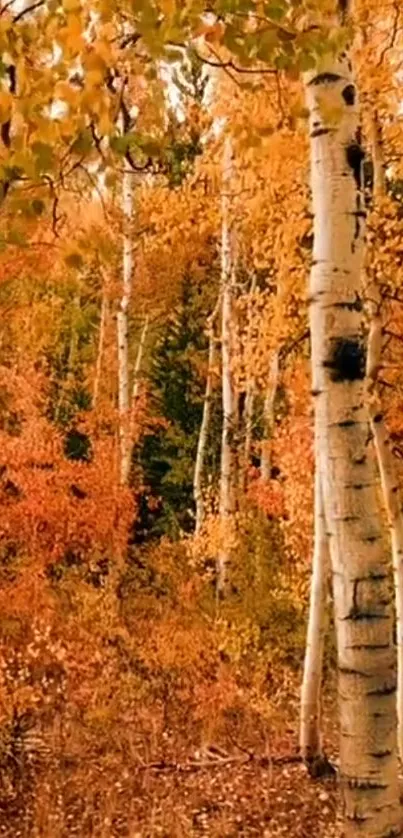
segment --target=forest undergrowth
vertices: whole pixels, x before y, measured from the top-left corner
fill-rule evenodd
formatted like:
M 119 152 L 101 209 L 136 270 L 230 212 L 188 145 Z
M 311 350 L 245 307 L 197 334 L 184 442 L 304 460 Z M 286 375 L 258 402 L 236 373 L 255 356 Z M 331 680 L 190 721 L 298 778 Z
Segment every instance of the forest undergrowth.
M 0 834 L 16 838 L 88 837 L 209 836 L 275 836 L 338 835 L 336 819 L 336 784 L 334 778 L 318 781 L 310 779 L 298 755 L 298 717 L 308 571 L 281 557 L 281 537 L 277 523 L 246 515 L 234 589 L 229 600 L 217 606 L 209 562 L 205 560 L 206 538 L 173 542 L 169 539 L 131 547 L 127 562 L 116 572 L 97 578 L 87 575 L 84 562 L 69 555 L 37 584 L 36 603 L 29 599 L 24 608 L 9 601 L 8 616 L 1 622 L 2 674 L 7 704 L 1 735 Z M 335 728 L 335 689 L 332 662 L 334 652 L 328 648 L 325 670 L 324 726 L 327 752 L 333 761 L 337 758 Z M 28 571 L 24 562 L 12 572 L 8 584 L 15 584 Z M 266 568 L 262 578 L 261 564 L 264 556 Z

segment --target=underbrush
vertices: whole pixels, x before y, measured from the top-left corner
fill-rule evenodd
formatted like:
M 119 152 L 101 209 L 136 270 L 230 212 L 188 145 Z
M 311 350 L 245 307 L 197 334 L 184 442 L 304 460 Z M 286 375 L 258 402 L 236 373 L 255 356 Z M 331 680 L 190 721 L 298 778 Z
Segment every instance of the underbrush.
M 17 836 L 58 836 L 177 835 L 199 834 L 197 827 L 153 833 L 142 802 L 153 785 L 148 772 L 159 771 L 173 782 L 175 765 L 185 772 L 196 763 L 217 759 L 240 767 L 251 754 L 271 759 L 273 753 L 296 753 L 295 729 L 298 716 L 298 685 L 303 654 L 307 572 L 286 555 L 278 525 L 249 514 L 239 522 L 238 543 L 233 562 L 233 591 L 226 602 L 217 604 L 211 568 L 212 542 L 206 537 L 174 543 L 163 539 L 157 545 L 133 549 L 124 566 L 94 581 L 79 563 L 70 563 L 60 574 L 45 573 L 34 581 L 32 602 L 11 600 L 0 623 L 1 660 L 1 755 L 0 834 Z M 24 563 L 18 579 L 9 584 L 23 584 Z M 6 583 L 2 592 L 2 603 L 7 604 Z

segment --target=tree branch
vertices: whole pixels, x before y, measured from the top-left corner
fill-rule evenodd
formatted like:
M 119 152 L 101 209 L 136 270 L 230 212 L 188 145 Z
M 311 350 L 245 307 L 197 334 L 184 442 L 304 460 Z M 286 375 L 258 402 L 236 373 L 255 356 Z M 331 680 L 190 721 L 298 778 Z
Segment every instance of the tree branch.
M 217 759 L 191 760 L 185 763 L 168 762 L 163 760 L 149 763 L 142 763 L 137 767 L 143 771 L 152 770 L 160 772 L 169 771 L 174 771 L 182 773 L 222 767 L 237 764 L 247 764 L 252 762 L 257 765 L 263 768 L 269 768 L 272 766 L 279 766 L 291 764 L 300 764 L 303 762 L 302 757 L 298 754 L 293 754 L 276 757 L 261 757 L 257 756 L 250 751 L 243 756 L 234 756 L 224 757 Z
M 390 43 L 385 46 L 381 53 L 378 63 L 378 67 L 380 67 L 384 60 L 387 53 L 394 47 L 398 31 L 398 27 L 400 14 L 400 4 L 399 0 L 394 3 L 394 9 L 395 13 L 394 18 L 391 35 Z
M 22 19 L 28 14 L 33 11 L 45 5 L 45 0 L 36 0 L 38 1 L 33 3 L 24 9 L 16 15 L 13 19 L 13 23 L 16 23 Z
M 255 75 L 277 75 L 277 69 L 263 68 L 260 69 L 256 68 L 245 68 L 235 64 L 233 60 L 222 61 L 209 44 L 208 46 L 210 52 L 214 55 L 216 60 L 212 60 L 204 57 L 195 50 L 196 55 L 199 60 L 209 66 L 222 69 L 231 69 L 235 72 L 240 74 Z

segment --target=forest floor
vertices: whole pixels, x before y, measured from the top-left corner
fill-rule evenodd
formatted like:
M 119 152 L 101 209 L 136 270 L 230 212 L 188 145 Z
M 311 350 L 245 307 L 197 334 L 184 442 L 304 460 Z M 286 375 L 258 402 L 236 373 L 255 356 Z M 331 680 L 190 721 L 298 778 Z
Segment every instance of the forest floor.
M 175 750 L 169 745 L 158 753 L 158 748 L 153 754 L 153 761 L 125 759 L 125 770 L 108 767 L 109 786 L 105 782 L 100 796 L 89 777 L 94 775 L 94 764 L 88 774 L 85 764 L 65 764 L 60 794 L 51 793 L 48 779 L 35 784 L 37 799 L 26 805 L 30 794 L 26 785 L 25 802 L 19 814 L 7 805 L 4 796 L 0 794 L 0 835 L 12 838 L 158 838 L 234 838 L 238 836 L 268 838 L 287 835 L 291 838 L 339 838 L 342 833 L 336 811 L 338 800 L 337 784 L 334 778 L 311 780 L 304 766 L 298 761 L 296 750 L 297 728 L 293 709 L 285 701 L 283 719 L 277 715 L 275 738 L 270 748 L 258 738 L 241 747 L 228 740 L 220 747 L 191 752 L 185 748 Z M 329 755 L 334 761 L 336 739 L 333 708 L 331 704 L 324 720 Z M 103 757 L 97 767 L 101 774 Z M 290 723 L 291 711 L 295 720 Z
M 130 835 L 134 838 L 148 838 L 159 835 L 174 838 L 204 836 L 208 838 L 234 838 L 238 836 L 268 838 L 287 835 L 293 838 L 335 838 L 341 834 L 336 815 L 337 794 L 334 780 L 316 782 L 309 779 L 303 765 L 259 765 L 256 761 L 204 767 L 196 772 L 150 772 L 138 780 L 138 829 Z
M 197 753 L 197 760 L 183 761 L 175 771 L 172 766 L 159 765 L 138 771 L 136 781 L 136 810 L 137 830 L 130 834 L 130 838 L 153 838 L 159 836 L 174 838 L 273 838 L 287 835 L 291 838 L 339 838 L 342 834 L 340 821 L 337 816 L 338 792 L 335 777 L 318 780 L 311 780 L 304 765 L 299 762 L 296 747 L 298 739 L 297 707 L 298 697 L 297 692 L 291 701 L 289 693 L 284 698 L 283 712 L 280 705 L 275 718 L 275 736 L 265 742 L 263 751 L 259 731 L 255 741 L 249 734 L 249 742 L 241 747 L 228 739 L 218 752 Z M 323 722 L 328 752 L 332 762 L 336 759 L 337 733 L 333 700 L 327 699 Z

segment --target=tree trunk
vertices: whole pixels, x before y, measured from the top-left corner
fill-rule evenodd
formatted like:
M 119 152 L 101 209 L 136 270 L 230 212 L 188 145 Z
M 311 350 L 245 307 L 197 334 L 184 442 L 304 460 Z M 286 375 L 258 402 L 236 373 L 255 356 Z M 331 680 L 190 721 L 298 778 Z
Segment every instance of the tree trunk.
M 382 490 L 391 534 L 391 541 L 394 575 L 396 610 L 397 662 L 397 704 L 398 726 L 398 748 L 401 761 L 403 756 L 403 517 L 401 509 L 399 484 L 395 472 L 395 465 L 391 448 L 391 441 L 382 414 L 377 412 L 377 404 L 373 402 L 370 406 L 371 428 L 380 470 Z
M 132 407 L 134 407 L 139 396 L 140 390 L 140 376 L 144 353 L 145 345 L 149 327 L 149 318 L 147 314 L 144 320 L 144 322 L 140 337 L 133 374 L 132 399 Z
M 202 481 L 206 448 L 210 422 L 213 387 L 213 373 L 215 357 L 215 344 L 214 325 L 215 311 L 210 318 L 209 331 L 209 348 L 205 395 L 204 394 L 203 413 L 198 442 L 194 475 L 194 498 L 196 510 L 195 533 L 199 533 L 203 525 L 205 509 L 204 508 L 203 485 Z
M 301 697 L 300 736 L 300 751 L 311 775 L 317 777 L 334 772 L 325 756 L 323 751 L 321 725 L 321 699 L 325 640 L 328 627 L 327 605 L 328 585 L 330 578 L 330 562 L 328 536 L 325 521 L 320 473 L 318 465 L 315 469 L 314 513 L 314 545 L 310 592 L 309 615 Z M 315 439 L 315 448 L 319 447 L 319 440 Z
M 373 188 L 375 200 L 381 198 L 386 195 L 386 166 L 384 160 L 382 130 L 377 112 L 374 112 L 371 126 L 372 130 L 372 140 L 373 174 Z
M 340 769 L 344 801 L 346 838 L 391 838 L 402 834 L 396 746 L 396 680 L 393 638 L 393 612 L 389 588 L 389 557 L 384 551 L 376 486 L 376 473 L 368 452 L 368 412 L 365 405 L 365 353 L 361 336 L 361 280 L 364 220 L 361 180 L 362 156 L 356 87 L 352 76 L 350 56 L 347 51 L 337 58 L 330 55 L 322 59 L 320 69 L 306 75 L 307 100 L 310 114 L 312 184 L 314 219 L 314 248 L 310 294 L 313 388 L 320 441 L 319 461 L 332 567 L 338 654 L 340 729 Z M 346 3 L 339 1 L 340 15 L 344 18 Z
M 401 761 L 403 760 L 403 517 L 398 476 L 397 477 L 390 438 L 384 419 L 378 385 L 378 377 L 382 359 L 382 322 L 381 309 L 382 301 L 378 286 L 375 282 L 369 290 L 370 327 L 369 332 L 367 366 L 368 400 L 372 433 L 379 466 L 383 495 L 391 536 L 392 555 L 394 575 L 397 631 L 397 680 L 398 748 Z M 375 114 L 372 127 L 372 143 L 374 170 L 374 200 L 382 198 L 386 193 L 385 167 L 383 157 L 381 127 Z
M 104 350 L 105 337 L 106 321 L 108 313 L 108 300 L 105 292 L 103 292 L 102 298 L 100 322 L 98 345 L 95 374 L 93 390 L 93 397 L 92 402 L 94 410 L 97 406 L 102 369 L 102 362 Z
M 224 147 L 222 185 L 221 291 L 222 307 L 221 335 L 222 353 L 222 398 L 223 414 L 221 460 L 220 499 L 219 511 L 221 526 L 221 544 L 218 557 L 217 576 L 217 592 L 222 596 L 227 588 L 228 576 L 228 565 L 230 556 L 231 524 L 235 507 L 235 472 L 234 439 L 236 428 L 236 401 L 233 378 L 232 361 L 233 300 L 234 266 L 233 238 L 230 220 L 230 191 L 232 175 L 232 151 L 231 140 L 227 136 Z
M 243 459 L 240 477 L 241 488 L 245 494 L 248 483 L 248 471 L 250 463 L 250 458 L 252 442 L 253 423 L 253 419 L 255 399 L 255 378 L 252 370 L 248 370 L 247 375 L 245 401 L 244 413 L 245 435 L 245 439 L 243 455 Z M 256 274 L 254 274 L 252 280 L 250 290 L 250 295 L 247 314 L 248 318 L 248 325 L 246 337 L 246 345 L 249 346 L 252 339 L 253 315 L 253 296 L 256 290 L 257 282 Z
M 266 443 L 271 439 L 273 433 L 274 423 L 274 404 L 278 386 L 279 374 L 279 352 L 276 348 L 273 352 L 270 362 L 268 384 L 264 404 L 263 414 L 264 426 L 264 439 Z M 271 475 L 271 455 L 268 445 L 263 444 L 261 458 L 261 476 L 263 480 L 268 481 Z
M 131 450 L 130 441 L 129 412 L 130 403 L 129 390 L 129 355 L 128 332 L 128 310 L 132 286 L 133 261 L 130 228 L 133 210 L 133 196 L 132 173 L 129 165 L 125 160 L 122 187 L 123 237 L 123 275 L 122 290 L 117 317 L 118 363 L 118 391 L 120 454 L 120 478 L 123 485 L 127 484 L 129 478 Z
M 70 332 L 70 338 L 67 357 L 67 366 L 64 387 L 61 386 L 60 393 L 55 411 L 55 417 L 58 422 L 62 415 L 63 410 L 66 406 L 67 400 L 74 381 L 74 366 L 77 359 L 78 343 L 78 333 L 76 321 L 77 314 L 81 306 L 81 301 L 80 296 L 77 292 L 74 297 L 71 313 Z

